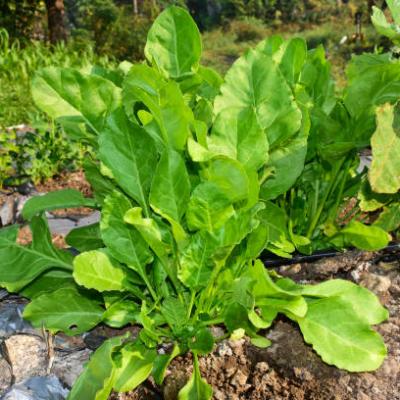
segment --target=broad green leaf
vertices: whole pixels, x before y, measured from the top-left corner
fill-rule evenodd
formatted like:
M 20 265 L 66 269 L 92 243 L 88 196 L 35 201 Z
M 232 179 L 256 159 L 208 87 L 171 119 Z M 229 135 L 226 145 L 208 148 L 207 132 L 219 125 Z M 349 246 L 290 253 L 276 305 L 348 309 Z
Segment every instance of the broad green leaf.
M 278 312 L 286 313 L 288 312 L 298 317 L 303 317 L 306 315 L 308 307 L 306 302 L 302 296 L 296 296 L 291 298 L 285 299 L 273 298 L 265 297 L 255 303 L 261 308 L 263 314 L 264 313 L 264 309 L 269 311 L 274 310 Z
M 231 302 L 226 305 L 223 316 L 224 320 L 224 324 L 231 335 L 231 340 L 238 340 L 246 334 L 251 337 L 256 335 L 256 332 L 248 317 L 249 309 L 243 305 L 236 302 Z M 252 310 L 253 306 L 252 304 L 251 308 Z
M 237 160 L 247 169 L 253 169 L 257 170 L 263 166 L 268 160 L 268 152 L 269 148 L 267 138 L 263 129 L 259 125 L 254 110 L 244 110 L 238 114 L 236 110 L 228 109 L 224 109 L 217 117 L 214 123 L 211 135 L 208 139 L 208 148 L 214 154 L 224 155 Z
M 136 320 L 136 318 L 140 311 L 139 307 L 131 300 L 124 300 L 120 301 L 117 301 L 109 306 L 106 310 L 103 315 L 102 320 L 105 324 L 114 328 L 121 328 L 128 324 L 133 324 Z
M 386 2 L 389 8 L 393 19 L 397 25 L 400 25 L 400 5 L 399 0 L 386 0 Z
M 179 86 L 177 82 L 164 80 L 161 75 L 154 69 L 144 64 L 133 66 L 124 82 L 123 95 L 123 100 L 126 112 L 130 116 L 139 120 L 144 128 L 153 139 L 159 152 L 162 152 L 165 146 L 170 146 L 179 151 L 184 149 L 187 139 L 190 134 L 190 126 L 194 120 L 193 112 L 186 103 Z
M 5 247 L 9 245 L 9 241 L 14 243 L 16 242 L 19 230 L 19 225 L 15 225 L 4 227 L 0 229 L 0 247 L 3 246 Z
M 116 189 L 116 185 L 107 177 L 102 174 L 100 166 L 90 159 L 86 158 L 83 163 L 83 167 L 85 172 L 85 177 L 90 184 L 93 191 L 94 196 L 97 202 L 102 205 L 105 197 Z
M 129 290 L 129 275 L 117 262 L 110 259 L 104 251 L 94 250 L 77 255 L 74 260 L 74 266 L 73 277 L 78 284 L 89 289 L 95 289 L 99 291 L 124 291 Z
M 216 263 L 212 257 L 214 254 L 217 247 L 216 241 L 205 231 L 200 231 L 193 235 L 192 235 L 190 243 L 182 251 L 180 257 L 180 267 L 178 271 L 178 276 L 184 285 L 193 290 L 197 290 L 206 287 Z
M 272 279 L 268 271 L 260 260 L 255 260 L 254 265 L 248 268 L 248 276 L 252 278 L 255 283 L 252 292 L 256 299 L 257 303 L 259 299 L 261 300 L 268 297 L 281 298 L 290 300 L 294 297 L 301 295 L 301 289 L 297 290 L 286 290 L 277 285 Z
M 301 38 L 294 38 L 283 43 L 279 51 L 274 54 L 273 58 L 279 65 L 279 67 L 287 82 L 293 87 L 298 81 L 305 62 L 307 57 L 307 45 L 305 40 Z
M 290 138 L 299 130 L 301 121 L 301 113 L 294 100 L 293 94 L 278 67 L 271 58 L 259 51 L 250 50 L 246 54 L 236 61 L 226 75 L 225 82 L 221 87 L 221 95 L 215 99 L 215 111 L 217 115 L 226 109 L 232 109 L 232 114 L 235 110 L 238 115 L 244 110 L 254 110 L 259 124 L 266 131 L 270 148 L 277 144 Z
M 260 223 L 256 230 L 249 236 L 247 248 L 248 252 L 256 257 L 265 249 L 280 256 L 291 258 L 290 253 L 294 252 L 295 248 L 290 239 L 288 229 L 288 220 L 285 211 L 272 202 L 264 202 L 265 208 L 259 212 L 257 216 L 260 220 Z
M 312 301 L 308 305 L 308 312 L 304 318 L 296 318 L 304 337 L 305 341 L 313 346 L 314 350 L 320 355 L 324 362 L 352 372 L 372 371 L 380 367 L 387 353 L 385 346 L 382 339 L 379 334 L 372 330 L 367 323 L 356 314 L 351 304 L 344 300 L 338 297 L 333 297 Z
M 151 218 L 143 218 L 141 208 L 136 207 L 127 211 L 124 217 L 124 221 L 135 226 L 149 246 L 158 257 L 164 270 L 171 280 L 176 284 L 177 282 L 176 272 L 171 266 L 167 255 L 172 251 L 171 245 L 165 242 L 160 228 L 155 220 Z
M 192 192 L 186 213 L 186 219 L 189 230 L 199 230 L 204 229 L 212 232 L 223 225 L 229 217 L 233 215 L 235 211 L 230 200 L 220 188 L 215 184 L 211 182 L 202 182 Z
M 126 212 L 132 208 L 132 204 L 125 196 L 118 192 L 114 192 L 113 194 L 106 197 L 102 211 L 101 223 L 100 224 L 102 238 L 112 256 L 120 262 L 127 264 L 131 268 L 135 270 L 142 278 L 146 275 L 145 269 L 146 265 L 152 260 L 152 255 L 146 243 L 137 229 L 125 222 L 124 219 Z
M 196 94 L 202 98 L 198 100 L 205 100 L 209 102 L 213 101 L 216 96 L 218 95 L 220 87 L 224 81 L 220 74 L 214 69 L 210 67 L 200 66 L 197 72 L 197 76 L 201 78 L 201 83 L 196 93 Z
M 396 202 L 392 203 L 386 207 L 384 209 L 380 214 L 378 218 L 373 225 L 379 227 L 384 230 L 388 232 L 392 232 L 396 230 L 400 227 L 400 202 Z
M 231 202 L 236 202 L 248 198 L 250 189 L 249 187 L 250 183 L 248 174 L 242 165 L 237 161 L 227 157 L 221 156 L 212 160 L 209 164 L 207 168 L 202 171 L 202 178 L 214 184 L 225 194 Z
M 270 327 L 278 313 L 279 312 L 275 311 L 274 316 L 271 318 L 264 319 L 262 314 L 260 315 L 253 309 L 248 312 L 248 317 L 250 321 L 254 326 L 255 328 L 260 329 L 265 329 Z M 268 308 L 266 308 L 267 312 L 273 314 L 271 313 L 272 309 Z M 261 308 L 260 313 L 263 312 Z
M 381 107 L 377 108 L 376 112 L 377 120 L 377 128 L 371 139 L 372 155 L 372 163 L 369 172 L 369 179 L 372 189 L 378 193 L 397 193 L 400 189 L 400 113 L 399 109 L 389 104 L 386 104 Z
M 67 244 L 81 252 L 99 249 L 104 247 L 104 244 L 101 235 L 99 223 L 89 225 L 80 227 L 74 229 L 67 235 L 65 239 Z
M 256 229 L 259 224 L 259 220 L 257 218 L 257 213 L 264 208 L 264 204 L 258 203 L 253 208 L 240 210 L 227 220 L 223 226 L 215 231 L 212 235 L 218 246 L 231 248 L 233 246 L 237 245 L 243 241 L 250 233 Z
M 400 43 L 400 35 L 399 26 L 394 23 L 388 22 L 384 13 L 378 8 L 373 5 L 373 14 L 371 20 L 374 26 L 378 33 L 387 37 L 395 43 L 398 44 Z M 398 23 L 400 23 L 400 19 L 398 13 L 397 15 L 398 19 Z M 396 0 L 394 2 L 390 1 L 388 4 L 392 3 L 396 3 Z M 396 4 L 396 7 L 399 8 L 399 4 Z M 394 6 L 394 10 L 396 9 Z
M 163 301 L 161 308 L 161 312 L 167 322 L 174 331 L 180 330 L 187 322 L 187 311 L 185 305 L 178 298 L 174 297 L 169 297 Z
M 39 71 L 35 76 L 32 83 L 32 92 L 33 98 L 37 106 L 53 118 L 67 118 L 76 122 L 86 122 L 97 134 L 102 130 L 106 116 L 120 105 L 121 100 L 120 89 L 110 81 L 95 75 L 84 75 L 75 69 L 63 68 L 49 67 Z
M 81 400 L 85 399 L 102 400 L 107 400 L 112 390 L 114 381 L 114 366 L 112 358 L 113 351 L 121 346 L 126 339 L 127 335 L 107 339 L 96 351 L 91 357 L 83 372 L 78 378 L 71 390 L 66 400 Z
M 156 169 L 150 192 L 150 204 L 154 211 L 169 221 L 173 227 L 176 238 L 183 238 L 185 234 L 180 224 L 182 218 L 186 210 L 189 201 L 190 193 L 190 183 L 188 174 L 184 160 L 180 154 L 173 150 L 167 149 L 163 152 Z
M 76 288 L 77 286 L 74 280 L 70 271 L 60 270 L 54 269 L 50 269 L 42 274 L 21 290 L 20 289 L 19 294 L 30 299 L 33 299 L 42 295 L 49 292 L 53 292 L 59 289 L 64 288 Z
M 303 170 L 307 152 L 308 137 L 310 126 L 310 121 L 309 114 L 306 108 L 301 107 L 302 117 L 300 131 L 295 135 L 275 148 L 271 148 L 269 161 L 267 166 L 271 171 L 271 176 L 267 178 L 261 187 L 260 193 L 260 197 L 265 200 L 269 200 L 274 199 L 285 192 L 292 187 Z
M 314 104 L 314 109 L 317 105 L 325 114 L 329 115 L 336 103 L 335 90 L 335 86 L 331 71 L 331 65 L 327 59 L 324 47 L 321 45 L 316 48 L 308 51 L 307 59 L 301 72 L 300 82 L 304 87 L 308 95 Z
M 134 207 L 126 212 L 124 217 L 124 221 L 129 224 L 135 226 L 149 246 L 160 259 L 160 260 L 165 261 L 170 250 L 168 246 L 163 240 L 161 231 L 155 220 L 151 218 L 143 218 L 142 213 L 142 209 L 138 207 Z
M 272 342 L 267 338 L 262 336 L 256 335 L 252 337 L 251 338 L 250 340 L 253 345 L 260 348 L 266 348 L 272 345 Z
M 212 397 L 213 391 L 211 386 L 207 384 L 205 380 L 201 378 L 201 375 L 197 357 L 194 353 L 194 367 L 192 375 L 190 379 L 184 387 L 179 391 L 178 396 L 178 400 L 210 400 Z
M 209 328 L 205 327 L 199 329 L 196 333 L 193 339 L 190 343 L 190 349 L 194 352 L 201 355 L 205 355 L 211 352 L 213 348 L 214 344 L 214 338 Z
M 117 109 L 110 117 L 107 121 L 105 128 L 101 133 L 99 141 L 100 158 L 107 167 L 111 170 L 116 181 L 125 192 L 138 202 L 143 209 L 148 213 L 148 197 L 155 167 L 157 163 L 157 153 L 153 141 L 142 128 L 129 120 L 122 109 Z
M 167 369 L 172 360 L 180 354 L 180 350 L 179 346 L 175 344 L 173 349 L 170 354 L 158 354 L 153 363 L 153 368 L 152 375 L 157 385 L 162 385 L 165 375 Z
M 380 323 L 384 321 L 388 318 L 388 311 L 380 304 L 379 300 L 372 292 L 349 281 L 338 279 L 334 279 L 315 285 L 309 285 L 303 286 L 302 292 L 304 296 L 327 297 L 337 296 L 349 303 L 357 314 L 359 318 L 372 325 Z
M 391 195 L 387 194 L 379 193 L 375 193 L 372 189 L 368 180 L 367 179 L 362 182 L 357 197 L 360 202 L 359 203 L 360 209 L 365 212 L 370 212 L 375 211 L 381 208 L 391 200 Z
M 45 293 L 38 297 L 34 298 L 30 304 L 28 304 L 24 311 L 24 318 L 28 319 L 35 327 L 39 328 L 43 327 L 54 333 L 61 331 L 69 335 L 74 335 L 83 333 L 91 329 L 101 321 L 104 310 L 100 305 L 98 301 L 93 300 L 82 292 L 81 294 L 76 288 L 62 288 L 53 292 Z
M 185 9 L 173 6 L 168 8 L 158 16 L 149 31 L 145 48 L 145 54 L 147 59 L 158 67 L 167 77 L 178 78 L 192 74 L 198 69 L 202 49 L 200 33 L 194 21 L 190 15 Z
M 50 211 L 58 209 L 78 207 L 87 207 L 96 208 L 96 202 L 92 199 L 84 197 L 81 192 L 73 189 L 65 189 L 57 191 L 50 192 L 41 196 L 36 196 L 28 200 L 23 207 L 22 214 L 25 220 L 29 220 L 34 216 L 45 211 Z
M 53 246 L 47 223 L 45 219 L 41 217 L 33 217 L 30 226 L 33 238 L 32 244 L 25 246 L 20 245 L 15 242 L 15 229 L 6 230 L 7 234 L 0 235 L 0 258 L 1 262 L 0 275 L 0 286 L 4 287 L 11 292 L 16 292 L 20 290 L 44 272 L 54 268 L 72 271 L 72 254 L 58 249 Z
M 375 55 L 362 55 L 360 56 L 353 56 L 352 61 L 347 69 L 348 85 L 344 98 L 344 102 L 351 115 L 354 117 L 365 115 L 372 106 L 381 105 L 388 102 L 392 103 L 397 102 L 400 95 L 400 60 L 390 60 L 383 56 Z
M 113 387 L 117 392 L 127 392 L 134 389 L 147 379 L 153 368 L 153 362 L 157 354 L 157 352 L 153 349 L 148 349 L 142 344 L 138 342 L 128 343 L 123 347 L 113 356 L 113 360 L 115 371 Z
M 259 43 L 255 48 L 268 56 L 272 56 L 279 51 L 284 42 L 283 38 L 279 35 L 273 35 L 268 37 L 264 40 Z
M 371 226 L 365 225 L 358 221 L 352 220 L 349 224 L 342 229 L 334 236 L 330 240 L 336 247 L 344 248 L 350 245 L 362 250 L 371 251 L 375 251 L 383 248 L 387 246 L 390 240 L 390 235 L 382 229 L 377 226 Z

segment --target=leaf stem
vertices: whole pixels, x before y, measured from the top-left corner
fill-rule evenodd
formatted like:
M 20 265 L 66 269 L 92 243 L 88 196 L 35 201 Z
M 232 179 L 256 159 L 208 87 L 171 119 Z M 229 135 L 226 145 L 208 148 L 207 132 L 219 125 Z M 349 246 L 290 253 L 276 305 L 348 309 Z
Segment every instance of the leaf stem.
M 194 304 L 195 300 L 196 293 L 193 289 L 191 292 L 191 297 L 188 309 L 187 315 L 187 319 L 191 319 L 190 318 Z
M 344 159 L 337 164 L 332 177 L 331 179 L 328 187 L 324 194 L 322 201 L 320 203 L 315 215 L 314 216 L 311 222 L 308 230 L 306 235 L 310 240 L 312 236 L 317 225 L 319 221 L 327 200 L 332 191 L 332 190 L 336 183 L 336 179 L 342 165 L 343 165 Z
M 159 299 L 156 293 L 152 287 L 148 278 L 145 272 L 144 274 L 143 272 L 142 277 L 142 278 L 146 285 L 154 301 L 157 303 Z

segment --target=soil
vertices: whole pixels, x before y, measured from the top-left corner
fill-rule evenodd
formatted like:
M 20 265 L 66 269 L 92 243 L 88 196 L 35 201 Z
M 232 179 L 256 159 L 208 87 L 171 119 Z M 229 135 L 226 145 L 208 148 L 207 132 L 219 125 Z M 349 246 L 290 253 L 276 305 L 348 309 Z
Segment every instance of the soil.
M 36 190 L 39 192 L 47 192 L 64 189 L 68 188 L 77 190 L 81 192 L 85 197 L 91 197 L 92 191 L 90 185 L 85 178 L 84 172 L 81 170 L 75 172 L 63 173 L 55 177 L 37 185 L 36 186 Z
M 268 349 L 258 349 L 245 340 L 235 341 L 224 341 L 217 345 L 212 354 L 200 359 L 201 375 L 213 386 L 214 400 L 347 400 L 400 400 L 400 251 L 388 253 L 365 253 L 356 251 L 346 253 L 338 257 L 324 259 L 312 264 L 299 264 L 279 267 L 278 272 L 299 282 L 315 283 L 331 278 L 342 278 L 349 279 L 375 292 L 390 312 L 390 319 L 376 328 L 383 337 L 388 348 L 388 356 L 381 368 L 373 373 L 349 373 L 323 363 L 311 347 L 305 344 L 296 325 L 284 318 L 280 318 L 266 334 L 273 344 Z M 167 372 L 163 387 L 157 387 L 150 379 L 133 392 L 124 394 L 113 394 L 109 399 L 118 400 L 153 400 L 160 399 L 173 400 L 177 398 L 177 394 L 189 378 L 192 370 L 191 357 L 188 355 L 174 360 Z
M 84 171 L 80 171 L 64 173 L 57 176 L 35 186 L 30 184 L 26 184 L 16 188 L 9 188 L 0 192 L 0 209 L 7 202 L 12 203 L 15 210 L 14 212 L 19 212 L 21 205 L 28 197 L 44 193 L 65 189 L 74 189 L 79 191 L 86 197 L 92 197 L 92 191 L 90 185 L 85 178 Z M 61 209 L 52 211 L 51 214 L 54 218 L 71 218 L 76 220 L 94 213 L 92 209 L 84 207 L 77 208 Z M 18 243 L 25 245 L 32 241 L 32 235 L 28 226 L 22 226 L 18 235 Z M 60 248 L 67 247 L 64 236 L 60 234 L 52 234 L 52 240 L 54 245 Z M 24 222 L 18 217 L 16 222 Z
M 64 173 L 46 181 L 40 184 L 36 185 L 36 190 L 41 193 L 45 193 L 65 189 L 74 189 L 79 191 L 86 197 L 92 197 L 92 190 L 90 184 L 86 179 L 83 170 L 72 172 L 73 173 Z M 91 214 L 94 210 L 84 207 L 80 207 L 78 208 L 73 208 L 56 210 L 52 211 L 52 214 L 57 217 L 65 217 L 73 215 L 76 216 L 82 216 Z

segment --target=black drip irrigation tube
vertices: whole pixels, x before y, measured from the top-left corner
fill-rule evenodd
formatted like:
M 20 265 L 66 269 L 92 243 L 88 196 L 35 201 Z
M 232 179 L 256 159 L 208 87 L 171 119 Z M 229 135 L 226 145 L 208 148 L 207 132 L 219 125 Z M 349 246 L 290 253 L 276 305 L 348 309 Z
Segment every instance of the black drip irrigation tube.
M 271 257 L 263 256 L 262 260 L 266 268 L 272 268 L 279 267 L 285 265 L 291 265 L 299 263 L 308 263 L 317 261 L 323 258 L 328 258 L 343 255 L 349 252 L 354 251 L 362 251 L 354 248 L 350 249 L 345 251 L 341 251 L 333 249 L 321 250 L 309 255 L 299 254 L 301 253 L 295 253 L 292 258 L 288 259 L 273 255 L 270 253 L 267 255 Z M 400 250 L 400 242 L 393 242 L 384 248 L 380 249 L 379 252 L 393 251 Z

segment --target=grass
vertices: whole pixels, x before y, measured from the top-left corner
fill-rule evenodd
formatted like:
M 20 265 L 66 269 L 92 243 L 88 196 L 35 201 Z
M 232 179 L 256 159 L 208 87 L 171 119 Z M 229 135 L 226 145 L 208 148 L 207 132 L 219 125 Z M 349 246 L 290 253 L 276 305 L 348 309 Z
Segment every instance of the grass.
M 252 19 L 247 19 L 232 21 L 227 26 L 203 33 L 204 52 L 202 61 L 205 65 L 213 67 L 222 74 L 226 72 L 234 61 L 248 49 L 252 47 L 264 38 L 277 33 L 287 39 L 295 37 L 300 37 L 305 39 L 309 48 L 314 48 L 320 45 L 324 46 L 327 52 L 327 56 L 332 64 L 332 70 L 339 87 L 343 87 L 345 83 L 345 65 L 354 53 L 373 50 L 374 46 L 379 44 L 379 37 L 372 26 L 368 24 L 363 27 L 364 41 L 360 43 L 354 42 L 351 39 L 355 32 L 355 27 L 351 18 L 345 15 L 342 19 L 333 18 L 321 24 L 315 25 L 308 25 L 298 24 L 267 26 L 260 21 Z M 343 44 L 339 44 L 345 35 L 349 39 Z
M 107 57 L 99 57 L 88 47 L 78 51 L 71 45 L 66 45 L 62 43 L 54 47 L 50 47 L 43 43 L 38 41 L 33 41 L 24 46 L 18 41 L 10 43 L 8 34 L 6 30 L 0 28 L 0 127 L 4 127 L 24 123 L 29 123 L 32 121 L 37 120 L 38 112 L 33 103 L 30 91 L 30 82 L 33 76 L 38 69 L 52 65 L 57 66 L 80 68 L 89 68 L 92 64 L 107 65 L 112 61 Z

